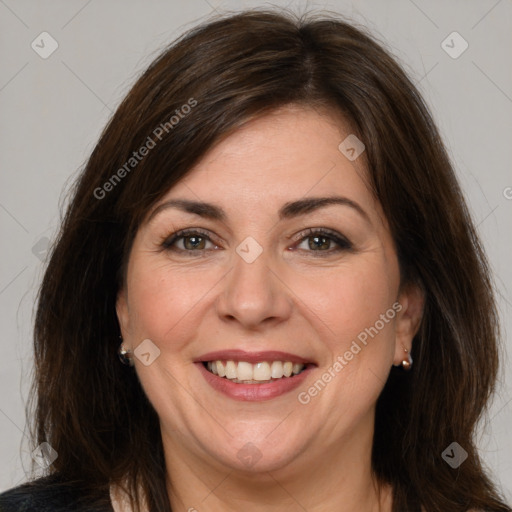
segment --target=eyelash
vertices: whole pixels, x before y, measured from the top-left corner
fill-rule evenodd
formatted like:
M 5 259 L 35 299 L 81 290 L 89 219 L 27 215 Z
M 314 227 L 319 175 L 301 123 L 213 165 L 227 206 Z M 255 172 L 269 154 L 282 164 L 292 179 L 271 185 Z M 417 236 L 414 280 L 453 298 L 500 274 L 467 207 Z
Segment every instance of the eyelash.
M 323 251 L 310 250 L 305 252 L 316 253 L 314 257 L 324 257 L 342 251 L 349 251 L 353 250 L 353 245 L 348 239 L 335 232 L 325 228 L 309 228 L 298 235 L 297 245 L 300 245 L 303 241 L 316 236 L 320 236 L 332 241 L 339 246 L 336 249 Z M 198 228 L 181 230 L 165 238 L 160 244 L 163 249 L 167 251 L 186 253 L 202 253 L 211 249 L 201 249 L 197 250 L 181 249 L 177 249 L 174 245 L 177 241 L 195 235 L 199 235 L 207 241 L 215 244 L 211 239 L 208 232 Z

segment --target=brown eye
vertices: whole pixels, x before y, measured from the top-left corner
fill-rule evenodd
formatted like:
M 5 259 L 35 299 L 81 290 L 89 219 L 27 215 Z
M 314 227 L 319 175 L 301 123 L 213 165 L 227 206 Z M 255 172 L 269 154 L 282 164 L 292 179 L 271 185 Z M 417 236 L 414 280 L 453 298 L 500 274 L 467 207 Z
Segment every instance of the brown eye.
M 182 238 L 184 247 L 188 250 L 203 249 L 205 248 L 205 242 L 206 242 L 205 238 L 204 238 L 200 236 L 193 235 L 189 236 L 183 236 Z
M 208 234 L 195 230 L 186 230 L 175 233 L 169 237 L 161 244 L 166 250 L 178 252 L 199 252 L 219 248 L 211 240 Z
M 309 248 L 313 250 L 320 249 L 329 249 L 332 241 L 331 239 L 325 236 L 314 236 L 312 237 L 308 237 L 309 242 L 308 244 Z
M 335 232 L 321 228 L 323 229 L 311 229 L 301 233 L 301 237 L 299 243 L 295 248 L 308 252 L 317 252 L 319 256 L 325 253 L 330 254 L 344 250 L 351 250 L 353 247 L 349 240 L 343 236 Z

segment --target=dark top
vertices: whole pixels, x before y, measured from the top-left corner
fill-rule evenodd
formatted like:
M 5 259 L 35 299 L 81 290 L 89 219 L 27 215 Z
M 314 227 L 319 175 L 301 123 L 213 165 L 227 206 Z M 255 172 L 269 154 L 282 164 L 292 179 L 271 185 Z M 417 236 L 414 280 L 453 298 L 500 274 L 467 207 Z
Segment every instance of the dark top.
M 0 495 L 0 512 L 114 512 L 108 491 L 97 500 L 92 501 L 84 497 L 84 493 L 80 491 L 79 487 L 71 485 L 55 475 L 51 475 L 21 485 L 6 491 Z

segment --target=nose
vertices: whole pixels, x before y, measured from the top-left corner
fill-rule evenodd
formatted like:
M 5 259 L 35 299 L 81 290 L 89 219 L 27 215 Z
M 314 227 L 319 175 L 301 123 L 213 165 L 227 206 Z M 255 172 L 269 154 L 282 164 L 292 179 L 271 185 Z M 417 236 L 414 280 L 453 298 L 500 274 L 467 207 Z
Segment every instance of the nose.
M 290 291 L 277 271 L 272 269 L 270 260 L 264 251 L 254 262 L 249 263 L 235 253 L 234 266 L 224 281 L 224 288 L 217 298 L 217 312 L 220 318 L 225 322 L 237 323 L 247 329 L 252 330 L 276 325 L 286 320 L 290 317 L 292 309 L 292 297 Z

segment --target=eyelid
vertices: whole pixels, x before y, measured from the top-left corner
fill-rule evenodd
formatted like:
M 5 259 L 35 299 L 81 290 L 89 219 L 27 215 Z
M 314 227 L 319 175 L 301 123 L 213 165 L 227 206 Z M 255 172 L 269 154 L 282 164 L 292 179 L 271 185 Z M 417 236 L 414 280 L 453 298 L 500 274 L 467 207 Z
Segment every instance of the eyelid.
M 337 231 L 322 227 L 318 227 L 316 228 L 308 228 L 293 236 L 293 239 L 299 243 L 310 237 L 320 234 L 320 235 L 324 235 L 338 245 L 338 248 L 334 250 L 320 251 L 305 251 L 307 252 L 328 255 L 340 251 L 350 251 L 354 249 L 352 242 L 348 238 Z
M 337 248 L 324 251 L 303 251 L 324 256 L 343 251 L 350 251 L 354 248 L 352 243 L 348 238 L 336 231 L 328 228 L 321 227 L 307 228 L 289 238 L 301 244 L 306 239 L 315 235 L 322 235 L 327 237 L 337 245 Z M 200 249 L 196 251 L 180 249 L 174 248 L 177 252 L 195 252 L 199 253 L 217 249 L 219 245 L 212 237 L 210 231 L 200 228 L 184 228 L 173 233 L 163 238 L 159 244 L 164 250 L 173 250 L 173 245 L 177 240 L 194 235 L 199 235 L 211 243 L 215 245 L 215 249 Z
M 212 241 L 211 233 L 201 228 L 184 228 L 164 237 L 159 244 L 163 249 L 169 250 L 172 246 L 178 239 L 196 234 L 200 235 L 212 243 L 216 246 L 218 245 L 213 239 Z M 185 251 L 188 252 L 193 252 L 191 251 Z

